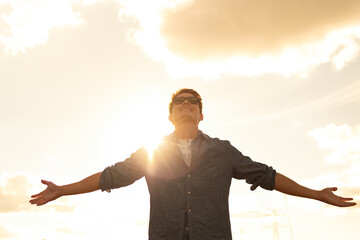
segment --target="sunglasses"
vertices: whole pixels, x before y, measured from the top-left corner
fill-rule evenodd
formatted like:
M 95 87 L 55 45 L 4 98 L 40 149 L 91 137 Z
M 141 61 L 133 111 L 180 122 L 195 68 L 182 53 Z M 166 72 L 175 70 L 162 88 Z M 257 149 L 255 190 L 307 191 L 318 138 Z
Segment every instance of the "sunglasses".
M 173 99 L 173 103 L 177 105 L 181 104 L 186 100 L 191 104 L 195 105 L 196 104 L 200 103 L 200 99 L 196 97 L 177 97 Z

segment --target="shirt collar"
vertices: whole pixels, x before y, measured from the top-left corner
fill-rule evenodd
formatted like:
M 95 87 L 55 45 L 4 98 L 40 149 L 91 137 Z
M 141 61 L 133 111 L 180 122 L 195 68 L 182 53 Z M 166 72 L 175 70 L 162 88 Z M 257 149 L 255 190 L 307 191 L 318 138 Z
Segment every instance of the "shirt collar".
M 177 142 L 177 138 L 178 139 L 175 134 L 175 132 L 174 132 L 169 135 L 165 137 L 164 138 L 165 141 L 176 142 Z M 209 137 L 200 130 L 198 130 L 198 132 L 195 138 L 193 139 L 194 141 L 199 138 L 207 138 Z

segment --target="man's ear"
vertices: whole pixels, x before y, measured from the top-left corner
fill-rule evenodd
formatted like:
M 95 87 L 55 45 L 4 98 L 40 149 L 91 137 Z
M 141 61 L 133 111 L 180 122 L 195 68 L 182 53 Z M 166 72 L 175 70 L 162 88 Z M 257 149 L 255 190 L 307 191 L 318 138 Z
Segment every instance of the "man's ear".
M 200 117 L 200 121 L 204 120 L 203 119 L 203 114 L 201 113 Z
M 171 123 L 172 121 L 172 114 L 169 114 L 168 118 Z

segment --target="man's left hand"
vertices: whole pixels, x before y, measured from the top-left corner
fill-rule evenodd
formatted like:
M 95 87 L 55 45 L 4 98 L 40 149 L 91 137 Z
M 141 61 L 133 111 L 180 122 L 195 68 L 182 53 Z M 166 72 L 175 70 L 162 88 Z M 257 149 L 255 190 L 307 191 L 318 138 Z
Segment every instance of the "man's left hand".
M 333 192 L 337 190 L 336 186 L 331 188 L 326 188 L 320 191 L 320 200 L 328 204 L 329 204 L 340 207 L 348 207 L 355 206 L 356 204 L 356 202 L 349 202 L 353 200 L 353 198 L 346 198 L 335 195 Z

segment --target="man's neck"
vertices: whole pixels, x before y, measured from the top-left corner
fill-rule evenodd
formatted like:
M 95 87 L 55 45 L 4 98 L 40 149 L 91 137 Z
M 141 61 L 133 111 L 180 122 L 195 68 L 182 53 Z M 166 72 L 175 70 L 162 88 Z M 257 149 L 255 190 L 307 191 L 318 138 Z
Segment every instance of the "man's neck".
M 177 138 L 182 139 L 194 139 L 198 133 L 198 125 L 193 124 L 189 123 L 185 123 L 180 125 L 175 126 L 175 134 Z

